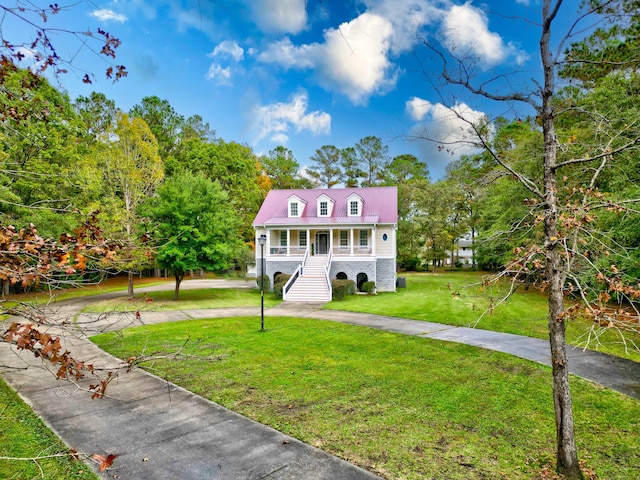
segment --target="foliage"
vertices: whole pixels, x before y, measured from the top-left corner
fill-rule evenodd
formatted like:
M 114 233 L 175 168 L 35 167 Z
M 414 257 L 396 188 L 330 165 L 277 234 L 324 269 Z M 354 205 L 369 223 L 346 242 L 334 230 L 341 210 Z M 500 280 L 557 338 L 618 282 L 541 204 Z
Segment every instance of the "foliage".
M 291 277 L 292 276 L 288 274 L 280 273 L 275 277 L 274 282 L 273 292 L 276 299 L 282 299 L 284 293 L 283 291 L 284 287 Z
M 362 290 L 370 295 L 374 293 L 376 288 L 375 286 L 375 282 L 371 281 L 367 281 L 362 284 L 361 288 Z
M 250 245 L 244 244 L 238 247 L 234 255 L 234 261 L 235 265 L 239 268 L 243 277 L 246 278 L 248 270 L 249 265 L 253 265 L 255 262 L 255 253 L 253 249 Z
M 387 167 L 388 159 L 388 147 L 384 145 L 379 137 L 373 136 L 366 136 L 358 141 L 355 146 L 355 151 L 358 159 L 364 171 L 364 178 L 361 184 L 364 187 L 370 187 L 381 184 L 384 178 L 384 172 Z
M 339 301 L 344 299 L 345 295 L 355 295 L 356 291 L 356 286 L 355 281 L 346 279 L 344 280 L 339 279 L 335 279 L 331 281 L 332 289 L 332 300 L 337 300 Z
M 218 182 L 213 182 L 199 174 L 184 174 L 168 178 L 158 189 L 156 195 L 145 210 L 156 226 L 154 238 L 158 247 L 156 257 L 159 265 L 172 271 L 176 279 L 175 300 L 178 298 L 180 283 L 187 271 L 201 269 L 209 271 L 218 271 L 228 268 L 239 245 L 238 234 L 238 222 L 236 213 L 228 201 L 228 197 Z
M 340 168 L 340 164 L 341 150 L 332 145 L 325 145 L 317 149 L 310 159 L 313 164 L 307 169 L 307 173 L 311 178 L 315 188 L 330 188 L 338 184 L 342 181 L 343 174 Z
M 270 279 L 268 275 L 261 275 L 257 277 L 256 282 L 257 288 L 265 291 L 269 291 L 270 289 Z
M 354 147 L 349 147 L 341 149 L 340 153 L 340 163 L 344 176 L 345 187 L 350 188 L 357 188 L 362 180 L 366 175 L 362 168 L 361 164 Z
M 300 175 L 300 166 L 291 150 L 283 146 L 278 146 L 266 155 L 260 158 L 260 164 L 271 181 L 271 188 L 276 189 L 291 189 L 312 188 L 310 181 Z

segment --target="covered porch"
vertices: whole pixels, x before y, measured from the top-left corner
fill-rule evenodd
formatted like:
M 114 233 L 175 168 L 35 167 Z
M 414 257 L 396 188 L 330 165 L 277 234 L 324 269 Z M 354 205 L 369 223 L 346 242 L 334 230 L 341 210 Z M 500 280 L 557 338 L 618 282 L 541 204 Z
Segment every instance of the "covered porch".
M 376 256 L 376 244 L 375 227 L 343 228 L 321 228 L 315 229 L 285 228 L 267 229 L 266 236 L 265 252 L 270 256 L 292 257 L 303 256 L 308 249 L 310 254 L 325 255 L 331 254 L 335 257 Z

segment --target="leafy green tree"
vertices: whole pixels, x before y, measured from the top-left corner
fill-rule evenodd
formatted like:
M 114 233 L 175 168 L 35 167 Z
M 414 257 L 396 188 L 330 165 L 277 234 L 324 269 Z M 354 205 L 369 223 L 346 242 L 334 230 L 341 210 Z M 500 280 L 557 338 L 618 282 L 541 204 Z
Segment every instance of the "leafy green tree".
M 321 188 L 330 188 L 342 182 L 343 174 L 340 168 L 340 149 L 332 145 L 324 145 L 316 151 L 310 159 L 314 164 L 307 169 L 307 173 L 312 179 L 314 186 Z
M 151 96 L 142 98 L 141 103 L 135 105 L 129 113 L 131 117 L 144 119 L 157 140 L 159 147 L 159 154 L 163 160 L 170 158 L 174 153 L 179 143 L 181 130 L 185 122 L 184 117 L 178 114 L 173 108 L 167 100 L 163 100 L 156 96 Z
M 364 187 L 370 187 L 382 183 L 388 160 L 388 147 L 384 145 L 379 137 L 373 136 L 367 136 L 358 141 L 355 146 L 355 150 L 360 163 L 365 173 L 365 177 L 361 184 Z
M 290 189 L 311 188 L 312 186 L 310 181 L 300 175 L 300 166 L 291 150 L 283 146 L 278 146 L 260 159 L 260 163 L 266 174 L 271 181 L 271 188 L 276 189 Z
M 176 281 L 173 299 L 178 300 L 180 285 L 186 272 L 192 270 L 203 269 L 207 271 L 218 271 L 229 268 L 237 251 L 241 244 L 238 233 L 239 224 L 235 208 L 230 204 L 228 196 L 217 181 L 213 181 L 200 174 L 192 174 L 188 172 L 167 179 L 158 189 L 156 195 L 145 210 L 156 227 L 154 235 L 158 246 L 156 256 L 159 265 L 172 271 Z
M 88 164 L 79 138 L 84 131 L 68 97 L 52 87 L 46 79 L 34 76 L 31 72 L 8 67 L 0 67 L 4 95 L 0 95 L 0 109 L 7 114 L 0 128 L 0 190 L 3 194 L 0 198 L 0 214 L 5 222 L 32 223 L 40 224 L 42 234 L 56 237 L 75 222 L 66 214 L 76 208 L 84 208 L 92 191 L 89 187 L 96 172 L 88 172 Z
M 116 127 L 118 110 L 114 101 L 109 99 L 103 93 L 92 92 L 89 97 L 80 96 L 74 101 L 74 106 L 85 126 L 86 131 L 91 141 L 108 141 L 109 137 Z
M 200 173 L 212 180 L 217 180 L 229 196 L 229 202 L 233 205 L 242 223 L 241 235 L 245 242 L 255 238 L 252 223 L 264 199 L 266 192 L 260 188 L 259 181 L 262 172 L 257 158 L 250 147 L 234 142 L 226 142 L 221 139 L 213 143 L 197 141 L 191 143 L 184 155 L 184 172 L 190 168 L 194 173 Z
M 104 178 L 106 194 L 104 216 L 110 219 L 111 230 L 109 233 L 115 238 L 122 238 L 127 246 L 119 253 L 117 262 L 119 266 L 128 272 L 128 295 L 133 298 L 133 279 L 134 271 L 138 270 L 147 263 L 146 248 L 142 245 L 137 227 L 142 223 L 138 210 L 152 195 L 164 176 L 163 164 L 158 152 L 158 145 L 155 137 L 143 119 L 130 117 L 120 111 L 117 115 L 117 123 L 114 132 L 114 140 L 105 145 L 101 153 L 100 165 Z

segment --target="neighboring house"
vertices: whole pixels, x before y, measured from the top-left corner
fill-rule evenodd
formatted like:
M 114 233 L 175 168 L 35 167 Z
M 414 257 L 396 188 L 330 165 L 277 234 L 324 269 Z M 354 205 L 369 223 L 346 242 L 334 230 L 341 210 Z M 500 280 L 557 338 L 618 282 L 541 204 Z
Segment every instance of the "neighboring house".
M 256 264 L 258 276 L 262 273 L 262 265 L 264 260 L 264 272 L 269 278 L 272 286 L 277 273 L 293 274 L 290 282 L 285 288 L 284 300 L 293 301 L 327 301 L 331 299 L 331 280 L 338 278 L 354 280 L 359 290 L 366 281 L 374 281 L 377 291 L 396 291 L 396 233 L 398 220 L 396 187 L 373 187 L 365 188 L 274 190 L 269 192 L 253 223 L 256 233 Z M 259 243 L 263 235 L 263 246 Z M 260 255 L 264 250 L 264 259 Z
M 454 266 L 458 264 L 464 267 L 472 268 L 474 261 L 474 242 L 472 239 L 470 232 L 463 237 L 457 240 L 453 251 L 447 252 L 448 256 L 445 261 L 445 265 L 450 266 Z

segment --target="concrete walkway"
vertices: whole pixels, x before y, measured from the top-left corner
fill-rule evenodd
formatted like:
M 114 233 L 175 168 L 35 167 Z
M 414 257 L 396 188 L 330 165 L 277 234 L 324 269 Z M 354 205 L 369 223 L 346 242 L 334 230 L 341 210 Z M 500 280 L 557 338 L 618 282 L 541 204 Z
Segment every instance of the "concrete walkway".
M 1 374 L 67 444 L 81 452 L 118 455 L 111 469 L 101 474 L 105 478 L 134 479 L 206 479 L 338 479 L 343 480 L 374 479 L 379 477 L 265 426 L 239 415 L 139 369 L 135 369 L 109 385 L 108 398 L 90 401 L 86 393 L 77 390 L 90 384 L 90 378 L 76 385 L 58 381 L 31 355 L 17 352 L 4 343 L 0 343 L 0 365 L 11 366 Z M 390 317 L 324 310 L 318 305 L 281 304 L 265 311 L 265 316 L 292 316 L 331 320 L 439 340 L 452 341 L 500 351 L 549 365 L 548 342 L 519 336 Z M 640 364 L 598 353 L 570 350 L 572 373 L 640 399 Z M 117 329 L 134 324 L 148 324 L 189 319 L 260 315 L 260 307 L 160 312 L 143 312 L 141 318 L 121 316 L 117 319 L 96 315 L 81 315 L 78 320 L 86 335 Z M 102 351 L 83 336 L 67 338 L 67 346 L 74 356 L 106 369 L 121 367 L 121 362 Z M 54 315 L 61 319 L 73 318 L 83 305 L 95 301 L 95 297 L 57 305 Z M 230 284 L 190 281 L 183 284 L 188 288 L 228 288 Z

